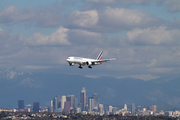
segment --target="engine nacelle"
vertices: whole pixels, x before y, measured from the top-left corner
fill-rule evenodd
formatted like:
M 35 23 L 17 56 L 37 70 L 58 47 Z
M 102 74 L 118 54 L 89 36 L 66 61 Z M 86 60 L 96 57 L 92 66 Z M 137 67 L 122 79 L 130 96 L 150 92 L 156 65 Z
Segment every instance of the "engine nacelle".
M 69 63 L 69 66 L 74 66 L 76 64 L 72 63 Z
M 92 62 L 88 62 L 87 61 L 88 65 L 92 65 Z
M 96 63 L 95 62 L 91 62 L 89 61 L 85 63 L 90 66 L 92 65 L 96 65 Z

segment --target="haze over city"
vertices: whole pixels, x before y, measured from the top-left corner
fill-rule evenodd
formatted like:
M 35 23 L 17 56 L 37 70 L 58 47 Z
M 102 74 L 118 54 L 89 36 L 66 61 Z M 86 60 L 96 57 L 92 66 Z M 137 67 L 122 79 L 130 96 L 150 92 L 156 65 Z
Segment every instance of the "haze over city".
M 22 0 L 0 0 L 0 94 L 2 99 L 0 101 L 0 107 L 10 106 L 15 107 L 18 100 L 24 100 L 31 104 L 36 101 L 41 102 L 45 107 L 55 95 L 68 95 L 72 94 L 79 98 L 79 92 L 82 87 L 87 88 L 88 97 L 93 93 L 98 93 L 102 99 L 102 104 L 120 105 L 135 103 L 135 104 L 162 105 L 168 105 L 176 107 L 180 106 L 179 82 L 180 74 L 180 0 L 37 0 L 26 1 Z M 101 65 L 93 66 L 91 70 L 85 65 L 82 70 L 78 68 L 78 64 L 70 67 L 66 60 L 70 56 L 76 56 L 96 59 L 100 51 L 104 51 L 102 58 L 118 58 L 112 62 L 108 62 Z

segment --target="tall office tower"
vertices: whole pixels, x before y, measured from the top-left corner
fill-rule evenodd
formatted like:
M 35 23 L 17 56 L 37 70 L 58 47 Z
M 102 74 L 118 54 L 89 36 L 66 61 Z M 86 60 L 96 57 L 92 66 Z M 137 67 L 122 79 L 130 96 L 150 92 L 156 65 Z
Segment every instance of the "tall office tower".
M 99 104 L 99 114 L 102 115 L 104 114 L 103 104 Z
M 118 107 L 113 107 L 112 109 L 112 113 L 115 114 L 116 114 L 117 108 Z
M 48 106 L 48 112 L 51 112 L 51 108 L 52 107 Z
M 57 112 L 58 106 L 58 100 L 56 96 L 53 100 L 53 104 L 54 112 Z
M 57 97 L 57 108 L 61 108 L 60 101 L 61 103 L 61 99 L 59 95 Z
M 151 110 L 155 112 L 157 110 L 157 106 L 156 105 L 152 105 L 151 108 Z
M 87 100 L 86 96 L 86 92 L 85 87 L 83 87 L 80 94 L 80 99 L 81 107 L 81 111 L 85 111 L 86 101 L 87 101 L 86 98 Z
M 66 97 L 66 101 L 69 101 L 70 103 L 70 109 L 73 109 L 74 99 L 74 95 L 69 95 Z
M 131 105 L 131 114 L 135 114 L 135 104 L 133 102 Z
M 53 100 L 51 100 L 50 105 L 50 112 L 53 112 Z
M 39 112 L 39 102 L 34 102 L 33 105 L 33 112 Z
M 127 106 L 128 105 L 124 104 L 124 110 L 127 111 Z
M 66 101 L 66 96 L 62 96 L 61 99 L 61 109 L 64 110 L 64 104 Z
M 89 106 L 88 104 L 89 108 L 89 112 L 91 112 L 94 108 L 94 101 L 93 97 L 89 97 Z
M 74 98 L 74 103 L 73 107 L 75 111 L 75 107 L 76 109 L 78 105 L 78 99 L 76 98 Z
M 99 103 L 100 105 L 100 97 L 97 93 L 93 93 L 94 104 L 94 108 L 95 106 L 97 110 Z
M 18 100 L 18 107 L 19 111 L 20 109 L 24 109 L 24 100 Z
M 112 112 L 113 107 L 111 106 L 109 106 L 109 113 L 113 113 Z
M 70 113 L 70 102 L 68 101 L 67 100 L 64 104 L 64 112 L 66 113 Z
M 103 104 L 105 114 L 108 115 L 109 111 L 109 106 L 104 104 L 104 106 Z

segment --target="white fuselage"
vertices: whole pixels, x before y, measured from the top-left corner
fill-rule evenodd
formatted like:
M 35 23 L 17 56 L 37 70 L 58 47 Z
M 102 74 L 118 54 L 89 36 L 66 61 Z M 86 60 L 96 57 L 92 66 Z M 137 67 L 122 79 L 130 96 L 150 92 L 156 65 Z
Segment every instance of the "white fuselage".
M 84 65 L 82 66 L 86 65 L 90 65 L 90 66 L 102 64 L 95 61 L 97 60 L 88 58 L 76 57 L 68 57 L 68 59 L 66 59 L 68 63 L 72 66 L 75 64 Z

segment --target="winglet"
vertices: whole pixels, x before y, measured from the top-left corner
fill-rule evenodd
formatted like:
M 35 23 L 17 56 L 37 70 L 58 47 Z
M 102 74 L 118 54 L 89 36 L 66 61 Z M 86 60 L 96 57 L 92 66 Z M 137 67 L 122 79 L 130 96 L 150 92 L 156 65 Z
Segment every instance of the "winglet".
M 103 51 L 101 51 L 96 60 L 101 60 L 102 58 Z

